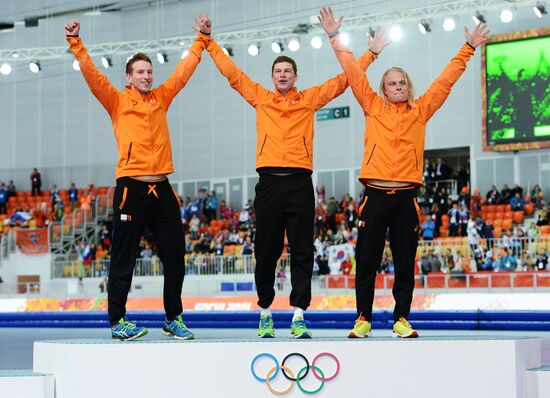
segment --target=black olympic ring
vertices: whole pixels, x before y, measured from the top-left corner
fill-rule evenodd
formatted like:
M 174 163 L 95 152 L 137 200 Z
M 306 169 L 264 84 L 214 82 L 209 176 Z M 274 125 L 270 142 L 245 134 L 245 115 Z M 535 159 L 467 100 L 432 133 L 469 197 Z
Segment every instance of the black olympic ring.
M 297 356 L 302 358 L 305 362 L 306 366 L 306 370 L 304 374 L 299 378 L 300 381 L 304 379 L 307 375 L 309 372 L 310 366 L 309 362 L 303 354 L 295 352 L 289 354 L 284 358 L 282 362 L 282 366 L 285 366 L 286 360 L 293 356 Z M 287 380 L 296 381 L 297 379 L 287 375 L 287 374 L 284 368 L 281 368 L 282 372 L 284 376 Z

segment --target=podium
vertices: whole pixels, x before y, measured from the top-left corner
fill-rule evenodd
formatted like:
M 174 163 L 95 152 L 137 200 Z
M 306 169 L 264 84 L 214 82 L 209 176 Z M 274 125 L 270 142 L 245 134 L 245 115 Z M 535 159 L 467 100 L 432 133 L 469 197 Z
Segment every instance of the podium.
M 285 397 L 303 397 L 315 390 L 318 397 L 354 396 L 385 397 L 459 398 L 485 398 L 489 397 L 510 398 L 546 398 L 550 395 L 536 395 L 543 384 L 538 378 L 540 372 L 550 376 L 550 372 L 530 370 L 541 366 L 541 346 L 538 338 L 472 336 L 464 337 L 424 337 L 417 339 L 370 338 L 364 339 L 330 338 L 316 338 L 309 340 L 298 340 L 285 338 L 265 339 L 200 339 L 192 341 L 181 341 L 170 339 L 152 339 L 148 336 L 134 342 L 121 342 L 109 340 L 90 340 L 40 341 L 34 343 L 34 371 L 52 375 L 55 379 L 55 398 L 96 398 L 102 396 L 113 396 L 116 391 L 135 398 L 172 396 L 242 398 L 272 397 L 277 392 L 287 391 Z M 283 373 L 284 368 L 287 376 L 303 376 L 299 383 L 287 379 Z M 266 375 L 271 378 L 266 384 Z

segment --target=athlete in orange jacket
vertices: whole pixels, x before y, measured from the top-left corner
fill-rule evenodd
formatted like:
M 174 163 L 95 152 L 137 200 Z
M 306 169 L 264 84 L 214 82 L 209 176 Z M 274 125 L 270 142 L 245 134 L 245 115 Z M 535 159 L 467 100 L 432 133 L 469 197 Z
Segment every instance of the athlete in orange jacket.
M 126 79 L 128 83 L 123 93 L 116 89 L 98 69 L 85 49 L 79 36 L 80 26 L 79 21 L 71 20 L 65 26 L 67 40 L 89 88 L 110 115 L 118 147 L 118 162 L 116 170 L 116 186 L 113 203 L 114 215 L 114 228 L 108 284 L 108 311 L 112 337 L 121 340 L 132 340 L 147 334 L 147 329 L 137 326 L 126 319 L 126 304 L 140 239 L 147 226 L 155 238 L 164 273 L 164 304 L 166 315 L 163 334 L 179 339 L 194 339 L 193 335 L 182 321 L 181 291 L 185 272 L 184 253 L 184 238 L 177 197 L 172 190 L 166 175 L 174 172 L 166 114 L 173 99 L 188 81 L 201 59 L 202 50 L 208 45 L 209 36 L 198 34 L 188 55 L 180 62 L 171 76 L 160 87 L 152 88 L 153 78 L 152 62 L 144 53 L 136 53 L 126 64 Z M 206 20 L 200 17 L 195 19 L 201 29 L 206 29 Z
M 356 293 L 358 317 L 349 337 L 365 337 L 371 335 L 371 323 L 375 276 L 380 265 L 385 243 L 385 235 L 388 228 L 396 275 L 393 290 L 395 300 L 393 337 L 419 337 L 406 319 L 409 315 L 414 285 L 414 262 L 417 246 L 419 222 L 419 209 L 416 203 L 415 188 L 422 184 L 422 174 L 425 128 L 427 122 L 447 98 L 453 85 L 461 76 L 476 47 L 489 39 L 484 25 L 478 25 L 471 34 L 465 27 L 466 42 L 442 73 L 432 84 L 424 95 L 415 100 L 411 79 L 403 69 L 394 67 L 387 70 L 381 79 L 379 95 L 372 89 L 366 76 L 357 64 L 351 51 L 338 40 L 338 30 L 343 18 L 335 20 L 331 9 L 322 8 L 319 19 L 330 40 L 337 57 L 347 75 L 354 94 L 365 114 L 365 141 L 364 156 L 359 179 L 366 186 L 364 197 L 360 206 L 359 230 L 356 251 Z M 385 44 L 390 43 L 381 38 Z
M 274 337 L 274 331 L 270 308 L 274 298 L 275 268 L 283 248 L 284 234 L 286 229 L 291 253 L 291 284 L 290 303 L 294 310 L 291 332 L 296 338 L 309 338 L 311 335 L 302 317 L 311 300 L 311 281 L 313 266 L 314 195 L 311 179 L 313 164 L 313 138 L 314 115 L 316 111 L 345 91 L 348 85 L 345 74 L 340 74 L 318 86 L 300 92 L 295 86 L 298 77 L 296 64 L 290 57 L 278 56 L 272 64 L 272 80 L 276 90 L 271 91 L 250 79 L 244 72 L 237 67 L 212 39 L 207 48 L 216 66 L 234 89 L 256 110 L 257 143 L 256 148 L 256 169 L 260 176 L 255 198 L 256 222 L 255 251 L 256 260 L 255 279 L 261 312 L 259 337 Z M 361 58 L 361 66 L 364 70 L 376 57 L 373 52 L 367 51 Z M 373 45 L 379 44 L 374 40 Z

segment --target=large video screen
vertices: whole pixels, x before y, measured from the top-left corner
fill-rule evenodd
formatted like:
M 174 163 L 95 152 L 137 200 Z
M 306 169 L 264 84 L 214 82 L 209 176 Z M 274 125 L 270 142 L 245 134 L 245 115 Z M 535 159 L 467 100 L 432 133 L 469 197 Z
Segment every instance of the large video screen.
M 550 29 L 542 29 L 494 36 L 484 47 L 483 60 L 483 105 L 484 109 L 483 132 L 483 150 L 488 151 L 514 151 L 550 147 Z

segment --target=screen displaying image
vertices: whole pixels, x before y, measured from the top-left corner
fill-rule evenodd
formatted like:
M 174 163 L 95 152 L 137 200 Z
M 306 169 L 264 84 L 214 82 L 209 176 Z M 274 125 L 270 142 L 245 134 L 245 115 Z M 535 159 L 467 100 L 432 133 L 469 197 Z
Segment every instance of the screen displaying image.
M 550 35 L 530 37 L 524 37 L 528 31 L 515 34 L 501 35 L 494 37 L 492 41 L 485 46 L 484 61 L 484 133 L 484 150 L 516 150 L 542 148 L 550 146 Z M 540 33 L 535 30 L 530 33 Z M 514 35 L 521 36 L 514 39 Z

